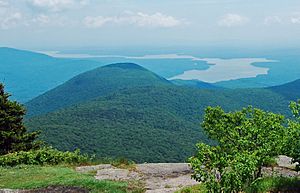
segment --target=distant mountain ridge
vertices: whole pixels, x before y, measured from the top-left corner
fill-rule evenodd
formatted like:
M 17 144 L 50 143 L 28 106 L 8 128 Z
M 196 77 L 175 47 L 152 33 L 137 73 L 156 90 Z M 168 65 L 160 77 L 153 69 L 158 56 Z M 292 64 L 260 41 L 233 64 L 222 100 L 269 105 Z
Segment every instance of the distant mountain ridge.
M 14 94 L 12 99 L 15 99 L 24 103 L 62 84 L 76 75 L 101 66 L 118 61 L 119 62 L 130 61 L 141 64 L 144 67 L 167 77 L 177 75 L 187 70 L 194 70 L 192 69 L 204 70 L 210 67 L 206 64 L 201 62 L 197 65 L 185 59 L 175 60 L 152 60 L 112 58 L 86 59 L 77 59 L 55 58 L 44 54 L 23 50 L 13 49 L 15 48 L 0 47 L 0 81 L 4 83 L 8 91 Z M 292 53 L 290 56 L 283 53 L 276 53 L 276 55 L 270 55 L 269 58 L 273 58 L 281 62 L 269 64 L 268 63 L 254 64 L 258 66 L 270 68 L 268 75 L 260 75 L 254 78 L 250 78 L 227 81 L 210 84 L 198 81 L 174 81 L 173 83 L 183 86 L 188 86 L 202 89 L 229 88 L 250 88 L 267 87 L 271 85 L 275 85 L 282 84 L 300 77 L 299 62 L 300 60 L 297 53 Z M 276 57 L 278 54 L 280 57 Z
M 5 47 L 0 47 L 0 51 L 1 61 L 4 62 L 8 61 L 9 60 L 13 60 L 16 62 L 22 62 L 27 59 L 37 59 L 35 60 L 42 59 L 48 59 L 53 58 L 47 55 L 30 51 L 26 50 L 22 50 L 13 48 Z
M 2 47 L 0 50 L 0 81 L 4 83 L 8 91 L 14 94 L 12 99 L 17 99 L 18 101 L 25 102 L 63 83 L 69 79 L 81 73 L 95 68 L 101 66 L 101 63 L 93 61 L 83 60 L 62 59 L 56 58 L 51 57 L 47 55 L 33 52 L 29 51 L 21 50 L 10 48 Z

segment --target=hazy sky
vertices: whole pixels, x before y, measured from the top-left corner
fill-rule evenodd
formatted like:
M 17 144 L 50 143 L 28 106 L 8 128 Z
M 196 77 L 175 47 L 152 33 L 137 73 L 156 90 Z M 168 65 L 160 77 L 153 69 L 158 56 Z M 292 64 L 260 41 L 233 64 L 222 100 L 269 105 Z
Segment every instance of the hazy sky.
M 294 0 L 0 0 L 0 46 L 8 46 L 26 48 L 77 47 L 132 46 L 202 46 L 210 45 L 229 46 L 251 46 L 258 47 L 265 46 L 282 47 L 300 46 L 300 0 Z

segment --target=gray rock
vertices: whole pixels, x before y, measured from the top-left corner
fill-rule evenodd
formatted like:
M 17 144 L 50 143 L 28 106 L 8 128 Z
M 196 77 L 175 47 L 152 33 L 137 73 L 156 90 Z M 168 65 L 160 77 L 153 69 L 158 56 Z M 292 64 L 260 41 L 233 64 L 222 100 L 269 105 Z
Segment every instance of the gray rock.
M 179 175 L 178 177 L 168 178 L 154 177 L 150 177 L 146 179 L 145 178 L 146 185 L 146 189 L 150 191 L 151 193 L 151 190 L 165 190 L 166 193 L 167 191 L 168 190 L 172 189 L 174 190 L 175 188 L 175 191 L 178 190 L 183 187 L 191 186 L 196 185 L 199 183 L 192 179 L 191 180 L 191 175 Z
M 99 164 L 101 165 L 89 166 L 85 166 L 77 167 L 76 170 L 78 172 L 85 173 L 89 172 L 94 171 L 105 169 L 109 169 L 114 168 L 112 165 L 108 164 Z
M 0 193 L 19 193 L 23 191 L 18 190 L 8 189 L 0 189 Z
M 138 164 L 136 169 L 145 175 L 148 175 L 160 177 L 170 177 L 174 176 L 174 177 L 187 174 L 192 173 L 192 171 L 189 165 L 190 164 L 182 163 L 151 163 L 147 164 Z
M 270 176 L 287 177 L 298 177 L 300 176 L 299 173 L 293 170 L 287 168 L 281 167 L 275 167 L 273 168 L 267 167 L 263 168 L 262 167 L 262 172 L 263 176 Z
M 124 169 L 109 168 L 105 169 L 101 169 L 97 171 L 96 179 L 101 180 L 140 180 L 144 182 L 146 186 L 146 193 L 172 193 L 184 187 L 199 184 L 195 180 L 191 179 L 191 175 L 192 171 L 189 164 L 183 163 L 149 163 L 145 164 L 137 164 L 135 171 L 131 171 Z
M 164 188 L 162 189 L 148 190 L 144 193 L 173 193 L 177 191 L 179 189 L 177 188 Z
M 292 163 L 292 158 L 288 157 L 284 155 L 280 155 L 280 156 L 277 157 L 279 158 L 276 158 L 277 165 L 280 167 L 282 167 L 294 169 L 296 167 L 297 163 Z
M 140 174 L 136 172 L 131 171 L 124 169 L 117 169 L 109 168 L 111 169 L 106 169 L 98 170 L 97 172 L 96 179 L 101 180 L 117 180 L 121 181 L 132 180 L 137 180 L 141 179 Z

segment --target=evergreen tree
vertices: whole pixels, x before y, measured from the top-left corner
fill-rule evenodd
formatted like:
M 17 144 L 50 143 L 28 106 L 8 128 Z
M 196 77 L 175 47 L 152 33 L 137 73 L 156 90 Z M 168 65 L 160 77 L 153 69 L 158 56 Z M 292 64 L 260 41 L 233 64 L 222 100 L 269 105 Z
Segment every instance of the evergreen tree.
M 35 141 L 38 136 L 38 132 L 28 133 L 23 123 L 23 118 L 25 114 L 25 108 L 17 102 L 9 100 L 10 95 L 4 91 L 4 85 L 0 83 L 0 155 L 8 154 L 9 153 L 19 151 L 27 151 L 31 149 L 39 148 L 39 142 Z

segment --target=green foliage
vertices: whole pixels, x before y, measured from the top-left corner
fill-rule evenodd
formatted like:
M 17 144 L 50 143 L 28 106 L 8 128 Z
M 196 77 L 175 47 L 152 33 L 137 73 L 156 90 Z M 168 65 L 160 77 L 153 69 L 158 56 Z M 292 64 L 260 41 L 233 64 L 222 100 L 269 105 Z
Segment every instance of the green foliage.
M 204 184 L 200 184 L 198 185 L 197 185 L 189 187 L 182 188 L 181 190 L 174 192 L 177 193 L 205 193 L 206 191 L 205 185 Z
M 39 143 L 34 141 L 38 137 L 38 132 L 28 133 L 26 129 L 23 124 L 23 117 L 25 114 L 25 109 L 19 103 L 9 100 L 9 94 L 4 92 L 4 87 L 0 82 L 0 155 L 2 155 L 18 151 L 26 151 L 32 149 L 39 148 Z
M 248 187 L 246 187 L 245 192 L 248 193 L 257 193 L 276 192 L 300 192 L 300 180 L 297 178 L 293 178 L 275 177 L 269 177 L 265 178 L 262 178 L 257 180 Z
M 207 105 L 220 105 L 227 110 L 232 110 L 237 109 L 249 104 L 268 110 L 272 110 L 284 113 L 288 111 L 287 106 L 288 102 L 283 100 L 280 96 L 275 95 L 269 91 L 261 90 L 240 90 L 236 91 L 224 90 L 204 90 L 171 86 L 154 86 L 134 88 L 118 91 L 113 94 L 95 99 L 44 115 L 31 118 L 26 123 L 29 128 L 41 130 L 41 139 L 58 149 L 64 151 L 79 148 L 83 153 L 96 154 L 96 158 L 107 157 L 117 158 L 120 157 L 125 157 L 136 162 L 183 162 L 195 152 L 194 144 L 199 141 L 211 144 L 211 142 L 203 132 L 199 131 L 199 123 L 203 116 L 203 111 Z M 259 102 L 256 98 L 262 98 Z M 61 97 L 65 94 L 61 92 Z
M 79 150 L 77 150 L 73 152 L 62 152 L 57 150 L 50 147 L 46 147 L 36 150 L 25 151 L 21 151 L 0 156 L 0 166 L 15 166 L 23 164 L 28 165 L 47 165 L 68 164 L 80 164 L 85 163 L 89 161 L 89 157 L 84 155 L 81 155 Z
M 208 107 L 205 112 L 204 120 L 202 126 L 210 138 L 218 142 L 217 146 L 211 146 L 201 143 L 197 144 L 198 151 L 196 156 L 190 158 L 190 162 L 194 170 L 193 178 L 199 181 L 206 182 L 207 192 L 218 192 L 229 193 L 242 191 L 258 178 L 261 177 L 261 170 L 262 166 L 267 164 L 273 157 L 286 153 L 287 148 L 290 144 L 291 137 L 296 141 L 300 141 L 300 137 L 292 135 L 295 129 L 286 126 L 286 121 L 283 116 L 251 107 L 242 109 L 244 110 L 226 113 L 219 107 L 214 108 Z
M 92 193 L 108 192 L 117 193 L 140 193 L 144 192 L 142 186 L 136 183 L 128 182 L 124 182 L 104 181 L 96 180 L 92 174 L 79 173 L 75 171 L 71 168 L 64 166 L 28 166 L 23 165 L 21 166 L 11 168 L 7 167 L 0 167 L 0 189 L 6 188 L 13 189 L 32 189 L 43 188 L 51 186 L 63 186 L 80 187 L 88 190 Z
M 171 83 L 148 70 L 136 64 L 130 63 L 121 63 L 119 64 L 113 64 L 101 67 L 81 74 L 73 78 L 65 83 L 27 103 L 26 106 L 28 109 L 28 116 L 37 116 L 35 115 L 43 114 L 76 104 L 95 99 L 99 97 L 108 95 L 121 90 L 138 87 L 156 85 L 156 86 L 163 85 L 170 85 Z
M 290 130 L 289 138 L 289 142 L 286 148 L 286 152 L 288 152 L 289 156 L 293 157 L 293 162 L 296 163 L 300 163 L 300 140 L 296 140 L 299 139 L 300 139 L 300 100 L 296 102 L 291 102 L 290 107 L 292 112 L 294 116 L 294 118 L 293 120 L 289 120 L 288 123 Z M 300 171 L 300 164 L 297 164 L 296 166 L 296 170 L 299 171 Z
M 298 102 L 291 102 L 290 107 L 295 118 L 299 120 L 300 120 L 300 100 L 296 101 Z
M 30 118 L 26 123 L 31 130 L 42 130 L 41 139 L 60 150 L 72 150 L 79 148 L 83 153 L 96 154 L 96 158 L 109 157 L 116 158 L 125 157 L 136 162 L 183 162 L 195 152 L 194 144 L 199 141 L 210 144 L 212 143 L 203 131 L 199 132 L 199 124 L 203 116 L 204 109 L 208 106 L 221 106 L 227 111 L 232 111 L 250 105 L 267 110 L 288 115 L 290 112 L 287 106 L 289 102 L 283 97 L 269 90 L 259 89 L 247 89 L 227 90 L 219 89 L 209 90 L 183 87 L 174 85 L 151 72 L 135 64 L 122 63 L 110 65 L 87 72 L 75 77 L 64 84 L 27 103 Z
M 26 122 L 27 126 L 33 130 L 42 130 L 41 139 L 45 141 L 54 147 L 64 151 L 79 148 L 82 152 L 90 154 L 96 154 L 97 157 L 125 157 L 136 162 L 184 162 L 187 158 L 194 154 L 195 149 L 194 145 L 198 140 L 207 143 L 211 143 L 203 132 L 199 132 L 199 123 L 203 116 L 203 111 L 207 105 L 219 105 L 228 110 L 232 110 L 237 109 L 249 104 L 268 110 L 285 113 L 288 112 L 287 101 L 269 91 L 261 90 L 238 90 L 234 91 L 226 90 L 204 90 L 171 86 L 154 86 L 133 88 L 120 91 L 116 90 L 115 93 L 66 108 L 44 115 L 31 118 Z M 65 92 L 59 93 L 63 97 Z M 262 98 L 258 102 L 257 98 Z
M 287 192 L 293 193 L 300 192 L 300 180 L 297 178 L 274 177 L 273 177 L 269 177 L 265 178 L 261 178 L 257 180 L 249 186 L 245 188 L 245 193 L 267 193 L 272 192 L 270 193 L 280 192 L 284 192 L 289 193 Z M 177 193 L 203 193 L 207 192 L 207 190 L 205 186 L 205 182 L 195 186 L 183 188 L 183 189 L 176 192 Z
M 296 100 L 300 98 L 300 92 L 299 94 L 300 86 L 300 79 L 298 79 L 298 80 L 281 85 L 268 88 L 269 89 L 283 96 L 289 100 L 295 101 Z
M 130 168 L 130 167 L 135 165 L 135 162 L 129 160 L 125 158 L 117 158 L 119 159 L 111 160 L 109 163 L 113 166 L 119 168 Z

